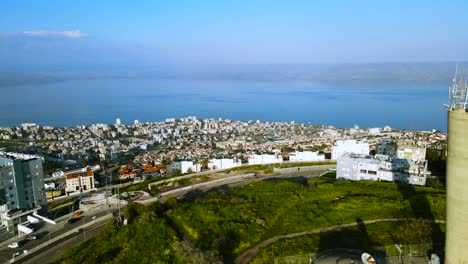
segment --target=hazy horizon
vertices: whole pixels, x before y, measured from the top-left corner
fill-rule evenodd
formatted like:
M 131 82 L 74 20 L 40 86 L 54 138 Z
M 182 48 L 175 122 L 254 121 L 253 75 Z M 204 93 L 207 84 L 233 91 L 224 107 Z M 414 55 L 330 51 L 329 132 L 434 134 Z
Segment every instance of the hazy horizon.
M 448 100 L 446 92 L 458 62 L 462 75 L 468 75 L 468 35 L 463 33 L 468 21 L 459 19 L 468 8 L 468 1 L 439 2 L 411 1 L 380 2 L 364 0 L 350 2 L 297 0 L 292 3 L 267 1 L 203 2 L 190 0 L 173 2 L 159 1 L 139 1 L 135 3 L 115 1 L 80 1 L 40 2 L 21 0 L 2 3 L 0 15 L 0 90 L 2 97 L 0 124 L 7 125 L 29 122 L 49 124 L 88 124 L 92 122 L 111 122 L 116 116 L 145 120 L 175 116 L 192 115 L 248 120 L 252 119 L 312 122 L 348 127 L 356 123 L 366 126 L 390 125 L 400 128 L 445 129 L 444 103 Z M 184 97 L 187 89 L 193 97 Z M 274 104 L 263 102 L 268 97 Z M 158 101 L 162 95 L 167 101 Z M 147 93 L 152 100 L 144 98 Z
M 140 1 L 136 3 L 113 1 L 62 1 L 58 2 L 6 1 L 0 11 L 0 56 L 3 66 L 35 65 L 39 67 L 61 65 L 66 68 L 78 65 L 150 65 L 211 64 L 215 65 L 244 64 L 318 64 L 341 63 L 412 62 L 468 61 L 468 34 L 463 33 L 468 24 L 467 20 L 460 20 L 468 6 L 466 1 L 435 2 L 419 1 L 402 1 L 380 2 L 365 0 L 348 2 L 336 1 L 296 1 L 292 3 L 264 1 L 232 2 L 203 2 L 186 0 L 174 2 L 158 1 Z

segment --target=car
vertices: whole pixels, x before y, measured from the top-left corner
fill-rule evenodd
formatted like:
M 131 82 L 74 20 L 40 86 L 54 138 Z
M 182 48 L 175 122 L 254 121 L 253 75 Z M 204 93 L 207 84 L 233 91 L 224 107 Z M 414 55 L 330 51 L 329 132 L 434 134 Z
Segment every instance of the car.
M 8 248 L 18 248 L 19 246 L 19 242 L 14 242 L 10 244 L 9 243 Z
M 26 240 L 36 240 L 37 238 L 38 237 L 34 235 L 30 235 L 26 237 Z
M 20 255 L 20 252 L 16 252 L 12 254 L 13 259 L 14 258 Z
M 82 219 L 81 217 L 72 217 L 74 218 L 70 218 L 68 221 L 69 224 L 72 224 Z

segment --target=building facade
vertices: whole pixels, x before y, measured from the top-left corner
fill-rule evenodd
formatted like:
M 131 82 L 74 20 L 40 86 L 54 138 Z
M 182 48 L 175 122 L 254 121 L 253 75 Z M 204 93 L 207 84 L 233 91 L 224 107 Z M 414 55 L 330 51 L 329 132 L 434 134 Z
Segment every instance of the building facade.
M 95 190 L 94 173 L 92 169 L 87 167 L 82 169 L 65 172 L 66 186 L 65 191 L 66 193 L 81 192 L 88 192 L 92 190 Z
M 271 154 L 265 154 L 259 155 L 253 154 L 255 155 L 249 155 L 248 158 L 248 164 L 251 165 L 270 164 L 275 163 L 279 163 L 283 161 L 283 160 L 282 156 L 278 155 Z
M 368 143 L 363 141 L 349 140 L 339 140 L 341 141 L 336 141 L 333 147 L 332 148 L 332 159 L 335 160 L 347 154 L 357 154 L 368 155 L 370 151 L 369 145 Z
M 208 168 L 212 170 L 223 169 L 227 169 L 239 166 L 240 166 L 243 164 L 239 161 L 234 160 L 236 159 L 212 159 L 208 161 Z
M 374 157 L 367 155 L 357 155 L 351 154 L 351 155 L 340 157 L 337 161 L 337 178 L 345 179 L 355 181 L 364 180 L 397 182 L 425 186 L 427 175 L 427 161 L 416 162 L 412 160 L 402 159 L 392 159 L 388 156 L 384 155 L 377 155 Z
M 377 154 L 387 155 L 392 158 L 403 159 L 409 159 L 415 161 L 421 161 L 426 159 L 426 144 L 422 142 L 408 142 L 398 141 L 384 140 L 378 144 L 377 149 Z
M 170 165 L 168 169 L 169 173 L 173 173 L 175 170 L 179 170 L 182 174 L 193 172 L 200 172 L 201 170 L 201 165 L 199 164 L 194 164 L 193 161 L 177 161 Z
M 36 213 L 45 214 L 47 211 L 47 203 L 43 178 L 42 159 L 37 156 L 15 153 L 10 153 L 0 152 L 0 241 L 18 233 L 19 229 L 28 232 L 29 229 L 25 226 L 29 223 L 28 218 Z
M 306 162 L 321 161 L 325 160 L 325 156 L 322 154 L 317 153 L 319 152 L 305 151 L 301 151 L 303 152 L 297 151 L 293 153 L 290 153 L 289 156 L 289 161 L 294 162 Z

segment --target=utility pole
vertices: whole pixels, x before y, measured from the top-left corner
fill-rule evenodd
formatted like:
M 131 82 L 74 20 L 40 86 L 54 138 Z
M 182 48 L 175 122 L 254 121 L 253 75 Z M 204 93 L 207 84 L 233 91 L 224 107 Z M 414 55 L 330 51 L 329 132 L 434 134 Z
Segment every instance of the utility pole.
M 110 175 L 110 177 L 109 175 L 107 179 L 106 194 L 106 207 L 107 205 L 108 215 L 110 212 L 109 197 L 109 181 L 111 181 L 112 177 L 112 175 Z
M 85 224 L 85 218 L 83 218 L 83 222 L 82 227 L 84 235 L 83 241 L 87 240 L 86 239 L 86 231 L 84 226 Z
M 118 187 L 117 193 L 118 191 L 117 195 L 119 196 L 117 196 L 118 200 L 119 217 L 120 219 L 121 213 L 120 198 L 120 187 Z

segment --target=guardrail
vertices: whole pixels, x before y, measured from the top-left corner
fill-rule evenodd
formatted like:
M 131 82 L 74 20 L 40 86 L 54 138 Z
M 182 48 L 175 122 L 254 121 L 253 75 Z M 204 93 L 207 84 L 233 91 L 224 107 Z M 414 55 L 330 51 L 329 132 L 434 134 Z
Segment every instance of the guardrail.
M 28 254 L 23 254 L 18 256 L 18 257 L 10 259 L 9 263 L 13 263 L 22 259 L 34 253 L 43 248 L 48 246 L 53 243 L 54 243 L 59 240 L 76 233 L 76 229 L 74 229 L 69 231 L 55 237 L 50 240 L 46 243 L 43 243 L 32 249 L 28 250 Z M 83 229 L 88 227 L 98 222 L 100 222 L 112 218 L 112 214 L 108 214 L 104 216 L 91 221 L 78 227 L 79 229 Z

